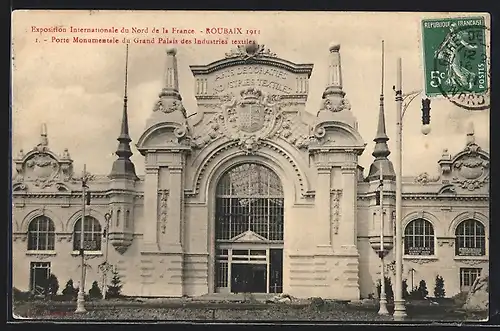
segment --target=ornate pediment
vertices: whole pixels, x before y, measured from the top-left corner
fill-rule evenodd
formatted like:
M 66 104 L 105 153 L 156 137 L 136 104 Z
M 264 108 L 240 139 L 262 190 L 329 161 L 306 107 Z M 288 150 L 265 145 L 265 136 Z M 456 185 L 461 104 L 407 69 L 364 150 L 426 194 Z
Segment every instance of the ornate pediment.
M 41 188 L 46 188 L 58 183 L 56 189 L 68 189 L 60 182 L 67 182 L 73 180 L 73 162 L 66 148 L 62 156 L 58 156 L 49 149 L 46 131 L 46 127 L 42 125 L 42 136 L 41 142 L 25 155 L 22 149 L 14 160 L 16 168 L 16 174 L 13 187 L 14 190 L 24 190 L 26 182 L 31 182 L 33 186 Z M 23 183 L 23 185 L 18 185 L 18 183 Z
M 423 185 L 435 183 L 442 184 L 441 188 L 436 192 L 439 194 L 457 194 L 459 189 L 470 191 L 475 191 L 487 185 L 489 181 L 489 166 L 490 168 L 489 154 L 481 149 L 479 145 L 475 143 L 474 130 L 471 124 L 467 136 L 467 142 L 465 148 L 454 156 L 449 153 L 448 149 L 444 149 L 441 158 L 438 163 L 440 168 L 440 174 L 436 176 L 432 176 L 427 173 L 423 173 L 415 178 L 415 183 Z
M 456 186 L 469 191 L 473 191 L 482 187 L 489 182 L 489 155 L 484 151 L 474 142 L 473 138 L 470 138 L 466 146 L 462 151 L 452 158 L 444 154 L 439 163 L 441 167 L 442 177 L 448 182 Z
M 461 155 L 454 160 L 451 173 L 452 175 L 452 182 L 465 189 L 472 191 L 481 187 L 489 181 L 489 159 L 477 144 L 472 144 L 467 146 L 465 150 L 461 154 Z

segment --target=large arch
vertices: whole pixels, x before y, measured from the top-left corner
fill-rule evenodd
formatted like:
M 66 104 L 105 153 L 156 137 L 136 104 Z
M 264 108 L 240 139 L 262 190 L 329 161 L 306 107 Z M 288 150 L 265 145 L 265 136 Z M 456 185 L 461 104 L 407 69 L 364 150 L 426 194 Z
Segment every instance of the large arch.
M 199 191 L 204 193 L 207 202 L 208 212 L 208 231 L 207 242 L 209 249 L 209 266 L 208 270 L 209 292 L 213 294 L 216 290 L 215 283 L 215 270 L 216 249 L 215 230 L 216 212 L 215 207 L 216 201 L 216 188 L 222 177 L 230 170 L 240 165 L 250 163 L 260 165 L 265 167 L 276 174 L 280 181 L 283 188 L 283 209 L 284 227 L 286 230 L 287 216 L 290 212 L 289 209 L 295 201 L 296 183 L 294 179 L 287 178 L 287 172 L 277 160 L 265 154 L 246 155 L 246 154 L 237 152 L 228 157 L 224 157 L 213 163 L 206 175 L 203 181 L 203 190 Z
M 284 195 L 281 180 L 275 172 L 263 164 L 251 162 L 238 164 L 225 171 L 216 184 L 214 222 L 215 238 L 215 289 L 219 292 L 257 292 L 264 293 L 281 292 L 283 284 L 283 252 L 284 230 Z
M 263 142 L 262 147 L 253 154 L 248 154 L 238 148 L 238 143 L 233 141 L 222 145 L 211 153 L 198 168 L 192 179 L 192 192 L 198 194 L 198 201 L 203 202 L 207 202 L 211 191 L 210 184 L 220 179 L 221 173 L 237 163 L 254 162 L 260 163 L 267 166 L 277 173 L 282 180 L 285 192 L 289 195 L 286 199 L 295 203 L 299 203 L 302 198 L 310 192 L 310 185 L 307 174 L 304 171 L 285 151 L 267 142 Z M 282 178 L 288 178 L 289 181 L 284 182 Z

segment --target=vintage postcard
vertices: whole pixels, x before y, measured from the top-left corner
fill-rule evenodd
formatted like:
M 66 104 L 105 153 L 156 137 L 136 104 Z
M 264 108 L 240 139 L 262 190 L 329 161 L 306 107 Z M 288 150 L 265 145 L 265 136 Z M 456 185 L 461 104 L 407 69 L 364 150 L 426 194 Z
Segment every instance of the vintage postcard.
M 11 228 L 13 319 L 61 320 L 258 321 L 444 321 L 487 320 L 489 304 L 489 215 L 490 15 L 485 13 L 134 11 L 51 11 L 19 10 L 12 13 L 12 210 Z

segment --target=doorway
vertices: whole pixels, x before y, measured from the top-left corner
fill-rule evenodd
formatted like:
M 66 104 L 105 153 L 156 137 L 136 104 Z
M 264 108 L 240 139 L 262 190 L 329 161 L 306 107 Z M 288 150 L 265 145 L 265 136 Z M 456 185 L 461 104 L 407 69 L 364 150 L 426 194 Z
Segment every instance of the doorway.
M 30 291 L 35 295 L 43 295 L 45 291 L 50 274 L 50 262 L 31 262 L 30 267 Z
M 215 200 L 215 293 L 241 293 L 245 292 L 262 293 L 278 293 L 282 291 L 282 281 L 283 267 L 282 260 L 284 241 L 284 194 L 280 178 L 270 169 L 265 166 L 253 163 L 245 163 L 232 168 L 223 175 L 217 184 Z
M 267 275 L 266 265 L 262 264 L 246 264 L 232 263 L 231 273 L 232 277 L 231 282 L 231 289 L 233 293 L 266 293 Z

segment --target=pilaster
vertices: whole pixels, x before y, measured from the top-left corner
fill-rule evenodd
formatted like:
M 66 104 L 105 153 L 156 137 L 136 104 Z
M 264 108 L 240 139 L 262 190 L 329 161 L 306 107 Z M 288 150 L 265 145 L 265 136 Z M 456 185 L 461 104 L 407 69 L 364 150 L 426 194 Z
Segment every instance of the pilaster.
M 172 165 L 162 168 L 161 179 L 161 188 L 162 192 L 169 192 L 160 194 L 160 206 L 161 214 L 159 219 L 162 229 L 159 235 L 163 237 L 160 241 L 161 250 L 171 253 L 182 253 L 183 217 L 183 168 L 182 163 L 180 164 Z M 162 207 L 166 207 L 166 216 Z
M 348 163 L 341 166 L 342 180 L 342 219 L 339 230 L 342 235 L 343 241 L 342 247 L 349 248 L 349 252 L 351 249 L 353 254 L 357 254 L 357 250 L 356 246 L 357 240 L 356 214 L 357 208 L 357 188 L 356 167 L 356 163 Z
M 144 231 L 143 235 L 144 251 L 158 251 L 157 224 L 158 212 L 158 179 L 159 167 L 155 166 L 147 166 L 145 170 L 144 191 Z
M 318 180 L 316 188 L 316 234 L 317 238 L 316 240 L 318 248 L 331 248 L 331 240 L 330 235 L 331 231 L 330 216 L 331 211 L 330 204 L 330 188 L 332 167 L 327 165 L 320 165 L 318 168 Z

